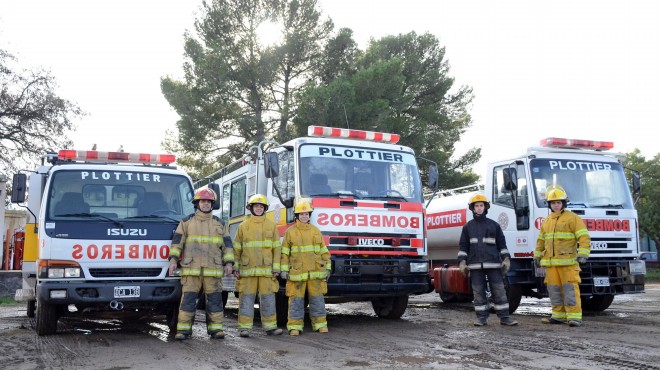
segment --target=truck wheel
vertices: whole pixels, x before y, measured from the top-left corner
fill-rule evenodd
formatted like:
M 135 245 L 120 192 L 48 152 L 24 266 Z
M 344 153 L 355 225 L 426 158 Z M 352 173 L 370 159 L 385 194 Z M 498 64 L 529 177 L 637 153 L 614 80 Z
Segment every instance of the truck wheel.
M 607 294 L 605 295 L 597 295 L 591 296 L 587 298 L 583 298 L 581 303 L 583 310 L 588 311 L 600 312 L 606 310 L 610 306 L 614 299 L 614 294 Z
M 36 300 L 30 300 L 28 301 L 27 302 L 27 317 L 31 318 L 35 317 L 36 305 Z
M 444 292 L 439 292 L 439 296 L 441 300 L 445 303 L 453 303 L 458 302 L 458 298 L 457 294 Z
M 288 298 L 285 294 L 281 293 L 275 293 L 276 305 L 276 313 L 278 326 L 286 326 L 288 319 Z
M 228 300 L 229 292 L 227 291 L 222 291 L 222 301 L 223 309 L 225 308 Z
M 399 319 L 404 313 L 407 307 L 409 297 L 406 295 L 401 296 L 391 297 L 376 298 L 371 301 L 373 309 L 377 316 L 381 318 L 394 319 Z
M 39 302 L 36 306 L 36 331 L 39 336 L 50 335 L 55 334 L 57 330 L 57 324 L 59 317 L 58 305 L 48 304 L 43 302 Z
M 172 307 L 167 310 L 166 317 L 166 322 L 168 326 L 170 331 L 170 335 L 172 336 L 176 333 L 176 329 L 178 321 L 179 308 L 179 304 L 175 303 L 170 306 Z
M 517 284 L 511 285 L 507 284 L 507 293 L 509 304 L 509 313 L 512 314 L 516 311 L 519 306 L 521 302 L 522 296 L 522 287 Z

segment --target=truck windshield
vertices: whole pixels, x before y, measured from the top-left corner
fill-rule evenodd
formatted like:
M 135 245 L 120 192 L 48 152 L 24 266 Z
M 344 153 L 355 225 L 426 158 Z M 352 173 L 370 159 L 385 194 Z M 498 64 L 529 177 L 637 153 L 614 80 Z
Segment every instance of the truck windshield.
M 185 176 L 144 171 L 62 170 L 53 173 L 48 194 L 47 220 L 66 220 L 83 218 L 96 221 L 113 220 L 123 221 L 134 219 L 142 221 L 169 219 L 176 221 L 195 211 L 191 202 L 193 193 L 191 185 Z
M 582 161 L 567 159 L 533 159 L 530 163 L 531 173 L 534 189 L 536 193 L 536 202 L 539 207 L 545 207 L 545 192 L 548 185 L 559 184 L 566 190 L 569 200 L 569 207 L 586 208 L 623 208 L 628 209 L 633 208 L 633 203 L 623 169 L 620 163 L 591 161 Z
M 307 144 L 300 147 L 300 173 L 301 193 L 306 196 L 333 196 L 352 195 L 358 198 L 418 202 L 422 201 L 421 185 L 416 160 L 411 153 L 359 147 L 322 145 L 318 144 Z

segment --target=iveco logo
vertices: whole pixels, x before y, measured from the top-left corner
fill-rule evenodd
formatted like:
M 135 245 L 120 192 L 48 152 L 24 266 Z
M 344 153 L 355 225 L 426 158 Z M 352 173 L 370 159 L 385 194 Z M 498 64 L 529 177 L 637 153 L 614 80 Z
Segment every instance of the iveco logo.
M 381 246 L 384 245 L 384 240 L 382 239 L 373 239 L 359 238 L 358 241 L 358 245 L 377 245 Z
M 147 234 L 147 229 L 133 229 L 117 228 L 107 229 L 107 235 L 112 236 L 146 236 Z
M 607 242 L 601 241 L 597 242 L 593 242 L 593 240 L 590 244 L 591 249 L 596 250 L 600 250 L 609 248 L 608 247 Z

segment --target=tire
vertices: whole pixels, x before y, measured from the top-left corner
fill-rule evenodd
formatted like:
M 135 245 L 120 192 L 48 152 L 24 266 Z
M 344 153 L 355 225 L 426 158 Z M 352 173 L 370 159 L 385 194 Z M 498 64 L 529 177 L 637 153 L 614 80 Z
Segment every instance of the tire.
M 277 322 L 278 326 L 286 326 L 288 319 L 288 298 L 285 294 L 281 293 L 275 293 L 276 305 L 276 312 Z
M 222 291 L 222 301 L 223 309 L 227 307 L 226 306 L 228 300 L 229 292 L 227 291 Z
M 458 302 L 458 295 L 453 293 L 439 292 L 439 296 L 441 300 L 445 303 L 454 303 Z
M 27 311 L 26 313 L 27 317 L 32 318 L 36 317 L 35 316 L 36 306 L 36 300 L 29 300 L 27 303 Z
M 522 296 L 522 287 L 518 284 L 511 285 L 507 284 L 507 295 L 509 303 L 509 313 L 512 314 L 516 311 L 519 306 L 521 302 Z
M 581 303 L 583 310 L 587 311 L 600 312 L 606 310 L 610 306 L 614 299 L 614 294 L 607 294 L 605 295 L 597 295 L 591 296 L 587 298 L 583 298 Z
M 399 319 L 404 314 L 407 307 L 409 297 L 406 295 L 401 296 L 389 297 L 377 298 L 372 300 L 372 306 L 377 316 L 381 318 L 392 319 Z
M 36 331 L 39 336 L 50 335 L 55 334 L 57 330 L 57 324 L 59 317 L 59 308 L 57 305 L 49 304 L 43 302 L 39 302 L 36 306 L 36 319 L 35 321 Z
M 177 324 L 178 322 L 179 306 L 180 305 L 175 303 L 171 305 L 166 314 L 166 319 L 167 327 L 168 325 L 170 331 L 170 335 L 173 336 L 176 332 Z

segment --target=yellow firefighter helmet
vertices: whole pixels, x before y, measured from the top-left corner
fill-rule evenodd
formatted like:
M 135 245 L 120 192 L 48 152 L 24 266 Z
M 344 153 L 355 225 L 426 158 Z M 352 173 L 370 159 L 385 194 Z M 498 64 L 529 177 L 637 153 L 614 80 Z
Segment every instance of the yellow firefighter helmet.
M 197 190 L 192 201 L 193 203 L 197 202 L 201 200 L 210 200 L 214 203 L 217 199 L 217 197 L 215 193 L 212 189 L 208 188 L 203 188 Z
M 300 201 L 295 205 L 294 210 L 294 214 L 304 213 L 306 212 L 310 213 L 313 211 L 313 207 L 311 205 L 308 201 Z
M 261 204 L 263 205 L 265 210 L 267 210 L 269 206 L 268 200 L 266 196 L 261 194 L 255 194 L 249 198 L 248 202 L 246 206 L 246 209 L 251 210 L 253 204 Z
M 549 204 L 552 201 L 568 201 L 567 193 L 561 185 L 554 184 L 549 186 L 548 186 L 546 190 L 546 199 Z
M 487 199 L 486 196 L 480 193 L 477 193 L 473 196 L 472 196 L 468 204 L 469 209 L 472 211 L 474 210 L 474 204 L 478 202 L 483 202 L 486 210 L 490 208 L 490 204 Z

